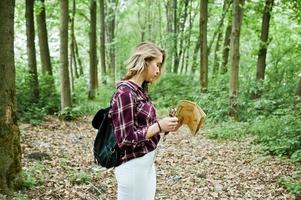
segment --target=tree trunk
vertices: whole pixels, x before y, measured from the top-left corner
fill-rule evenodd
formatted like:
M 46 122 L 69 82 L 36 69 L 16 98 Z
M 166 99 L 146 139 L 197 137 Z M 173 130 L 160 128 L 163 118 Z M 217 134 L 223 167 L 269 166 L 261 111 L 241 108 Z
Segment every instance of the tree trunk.
M 297 87 L 296 94 L 297 96 L 301 97 L 301 72 L 299 75 L 300 79 L 299 77 L 299 82 Z
M 274 0 L 266 0 L 265 5 L 263 12 L 262 24 L 261 35 L 261 42 L 259 52 L 258 54 L 257 67 L 256 79 L 259 81 L 260 80 L 264 80 L 266 63 L 267 46 L 268 44 L 269 26 L 270 18 Z
M 172 0 L 167 0 L 165 5 L 166 17 L 166 24 L 167 40 L 166 49 L 167 47 L 167 54 L 169 58 L 169 59 L 166 60 L 166 71 L 168 72 L 172 72 L 173 66 L 172 67 L 173 59 L 173 25 L 171 22 L 173 21 L 172 6 Z
M 62 110 L 67 107 L 71 107 L 72 106 L 71 95 L 70 80 L 69 76 L 68 59 L 68 0 L 61 0 L 60 3 L 60 64 L 61 92 L 61 108 Z
M 97 90 L 96 84 L 96 80 L 95 78 L 97 74 L 97 60 L 96 41 L 97 43 L 96 34 L 96 0 L 90 0 L 90 32 L 89 36 L 90 42 L 90 49 L 89 53 L 90 63 L 90 70 L 89 68 L 90 76 L 89 89 L 88 98 L 91 99 L 95 99 L 96 93 L 96 88 Z
M 75 71 L 71 73 L 72 80 L 71 83 L 73 87 L 74 83 L 73 77 L 79 78 L 79 74 L 78 72 L 76 59 L 75 52 L 75 35 L 74 24 L 75 20 L 76 6 L 76 2 L 77 1 L 73 0 L 72 11 L 72 13 L 70 21 L 70 40 L 71 38 L 70 47 L 70 62 L 69 64 L 71 71 Z
M 104 0 L 99 0 L 100 12 L 100 54 L 101 66 L 101 70 L 102 82 L 105 83 L 106 83 L 106 73 L 105 56 L 105 21 L 104 4 Z
M 201 63 L 200 72 L 200 81 L 201 91 L 203 92 L 207 91 L 208 83 L 208 61 L 207 42 L 207 28 L 208 8 L 208 1 L 206 0 L 201 0 L 200 9 L 200 65 Z
M 77 62 L 79 66 L 79 75 L 82 76 L 84 75 L 82 63 L 79 55 L 78 46 L 75 35 L 74 36 L 73 41 L 74 39 L 75 53 Z
M 185 26 L 188 13 L 188 5 L 189 1 L 188 0 L 184 0 L 184 11 L 182 16 L 180 20 L 180 27 L 181 29 L 179 34 L 181 35 L 179 39 L 180 39 L 179 49 L 178 58 L 178 71 L 180 74 L 181 70 L 181 66 L 179 69 L 180 58 L 182 58 L 182 54 L 184 55 L 183 45 L 185 41 L 186 37 L 185 36 Z M 183 58 L 181 64 L 181 65 L 183 69 L 183 64 L 184 60 Z M 183 57 L 184 59 L 184 56 Z
M 239 72 L 239 64 L 240 54 L 239 50 L 240 42 L 240 33 L 243 14 L 243 9 L 244 1 L 246 0 L 234 0 L 233 2 L 233 6 L 232 17 L 233 15 L 232 24 L 232 28 L 230 46 L 230 82 L 229 93 L 230 100 L 229 115 L 235 119 L 238 120 L 238 104 L 237 100 L 239 89 L 239 78 L 238 80 Z
M 146 0 L 147 8 L 147 9 L 143 11 L 146 12 L 146 16 L 147 16 L 146 20 L 147 30 L 147 39 L 148 41 L 152 41 L 155 37 L 156 36 L 152 35 L 152 21 L 153 19 L 151 15 L 152 13 L 151 14 L 152 9 L 151 6 L 152 8 L 152 3 L 150 1 L 152 0 Z
M 223 47 L 222 59 L 221 70 L 220 69 L 221 74 L 225 74 L 228 70 L 227 66 L 228 62 L 230 47 L 230 39 L 232 28 L 232 20 L 230 20 L 226 28 Z
M 26 11 L 25 15 L 26 21 L 26 25 L 27 45 L 28 65 L 29 71 L 29 85 L 31 92 L 31 98 L 32 102 L 37 103 L 39 99 L 39 86 L 37 68 L 36 61 L 35 40 L 34 18 L 34 0 L 26 0 Z
M 140 4 L 137 5 L 139 6 L 138 9 L 137 13 L 138 17 L 138 21 L 140 28 L 141 32 L 140 30 L 141 41 L 140 39 L 141 42 L 145 41 L 145 24 L 144 17 L 141 17 L 141 10 L 142 10 L 144 9 L 140 9 Z
M 72 68 L 73 64 L 73 58 L 72 60 L 73 55 L 73 52 L 70 44 L 70 52 L 71 52 L 70 54 L 69 61 L 68 65 L 70 70 L 69 72 L 70 80 L 71 87 L 71 91 L 70 91 L 72 95 L 72 91 L 74 91 L 74 77 L 73 66 Z
M 211 49 L 217 35 L 221 34 L 221 28 L 222 28 L 224 23 L 224 19 L 229 9 L 231 4 L 226 2 L 229 0 L 224 0 L 223 9 L 222 15 L 215 32 L 213 34 L 212 40 L 210 42 L 208 48 L 208 55 L 210 55 Z
M 178 33 L 178 25 L 177 8 L 177 0 L 173 0 L 173 55 L 174 61 L 173 65 L 174 67 L 174 73 L 177 73 L 178 71 L 179 62 L 178 51 L 178 45 L 177 47 L 178 41 L 177 35 Z
M 191 56 L 190 51 L 192 30 L 192 5 L 190 5 L 189 8 L 189 29 L 188 34 L 187 49 L 185 49 L 184 55 L 186 52 L 185 59 L 186 61 L 184 65 L 183 63 L 183 71 L 186 75 L 188 73 L 188 69 L 190 57 Z M 193 3 L 191 2 L 190 2 L 191 4 Z
M 216 77 L 217 74 L 218 76 L 218 72 L 220 60 L 219 53 L 220 49 L 220 45 L 222 36 L 222 32 L 221 31 L 218 35 L 215 48 L 214 53 L 214 61 L 213 66 L 212 77 Z
M 21 182 L 21 178 L 20 174 L 22 169 L 21 166 L 21 157 L 20 134 L 17 123 L 16 108 L 16 97 L 14 53 L 14 14 L 15 0 L 0 0 L 0 44 L 1 48 L 0 55 L 0 106 L 0 194 L 11 196 L 16 188 Z
M 111 73 L 114 79 L 115 79 L 115 20 L 116 4 L 116 0 L 110 0 L 109 3 L 109 7 L 108 24 L 108 32 L 109 32 L 108 36 L 108 40 L 110 45 L 109 46 L 110 64 L 110 68 L 112 73 Z
M 198 65 L 197 62 L 198 58 L 197 60 L 199 54 L 198 54 L 200 47 L 200 36 L 199 38 L 198 36 L 197 41 L 195 44 L 194 51 L 193 49 L 192 68 L 192 73 L 194 74 L 197 69 Z
M 219 25 L 217 39 L 215 48 L 214 52 L 214 56 L 213 73 L 213 77 L 215 77 L 218 73 L 220 62 L 220 58 L 219 53 L 220 49 L 220 45 L 222 37 L 222 32 L 221 30 L 223 26 L 224 20 L 225 17 L 230 7 L 230 2 L 228 0 L 224 0 L 223 7 L 223 16 L 222 14 L 221 19 Z M 211 43 L 213 43 L 215 37 L 214 35 Z M 211 48 L 209 44 L 209 49 Z M 208 50 L 209 52 L 210 54 L 210 50 Z
M 42 68 L 42 72 L 43 74 L 47 74 L 51 76 L 53 75 L 52 70 L 51 62 L 50 57 L 49 47 L 48 42 L 48 38 L 46 22 L 45 4 L 45 0 L 40 0 L 41 4 L 41 8 L 40 12 L 36 14 L 37 23 L 38 29 L 38 33 L 40 52 L 40 56 Z
M 163 46 L 162 41 L 162 26 L 163 28 L 162 21 L 163 21 L 162 18 L 162 14 L 161 1 L 156 1 L 157 5 L 158 13 L 158 22 L 159 38 L 160 46 Z

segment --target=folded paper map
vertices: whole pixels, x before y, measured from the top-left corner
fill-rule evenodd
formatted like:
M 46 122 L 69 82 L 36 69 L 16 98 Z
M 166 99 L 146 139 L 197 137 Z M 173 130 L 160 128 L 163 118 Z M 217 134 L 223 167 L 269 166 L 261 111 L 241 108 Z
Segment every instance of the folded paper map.
M 178 105 L 176 115 L 180 121 L 182 121 L 183 124 L 187 124 L 187 125 L 191 131 L 191 132 L 194 136 L 198 132 L 199 128 L 203 126 L 205 121 L 206 114 L 205 113 L 196 103 L 186 100 L 182 100 Z

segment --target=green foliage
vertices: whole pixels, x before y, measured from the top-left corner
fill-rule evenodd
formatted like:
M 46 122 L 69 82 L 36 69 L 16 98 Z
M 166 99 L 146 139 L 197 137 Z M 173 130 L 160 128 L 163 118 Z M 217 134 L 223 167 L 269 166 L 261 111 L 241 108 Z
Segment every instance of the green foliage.
M 92 115 L 96 113 L 101 107 L 105 107 L 109 106 L 111 98 L 115 90 L 115 85 L 109 79 L 107 84 L 105 85 L 100 85 L 96 93 L 96 99 L 94 100 L 88 100 L 88 96 L 87 89 L 88 87 L 87 82 L 83 76 L 75 81 L 75 86 L 73 100 L 74 104 L 74 108 L 72 109 L 71 114 L 74 113 L 76 118 L 77 117 L 83 115 L 92 114 Z M 73 112 L 76 111 L 75 113 Z
M 291 159 L 297 162 L 300 162 L 301 164 L 301 149 L 300 149 L 296 151 L 292 154 Z
M 32 102 L 30 90 L 28 80 L 29 82 L 28 72 L 26 71 L 24 66 L 20 65 L 17 69 L 16 80 L 16 89 L 17 107 L 18 115 L 21 121 L 29 122 L 33 124 L 39 124 L 43 118 L 47 114 L 52 114 L 57 111 L 58 111 L 60 103 L 59 94 L 55 89 L 54 82 L 53 78 L 49 76 L 40 76 L 39 79 L 40 95 L 39 99 L 37 103 Z
M 154 102 L 157 108 L 175 107 L 178 103 L 181 100 L 185 100 L 183 99 L 195 101 L 198 95 L 199 90 L 197 86 L 198 86 L 198 82 L 194 80 L 192 76 L 179 75 L 173 74 L 167 74 L 167 75 L 161 78 L 158 82 L 153 85 L 151 85 L 149 89 L 150 91 L 150 96 L 151 98 Z
M 40 75 L 39 80 L 40 93 L 39 106 L 43 108 L 47 114 L 52 114 L 56 112 L 60 109 L 60 97 L 59 93 L 56 89 L 54 83 L 53 77 L 52 77 L 48 75 Z
M 36 163 L 35 165 L 28 169 L 24 169 L 22 173 L 23 181 L 22 187 L 24 188 L 31 189 L 40 184 L 43 184 L 44 182 L 44 178 L 43 174 L 44 166 L 40 163 Z
M 3 200 L 27 200 L 29 199 L 27 195 L 26 194 L 16 193 L 15 193 L 12 198 L 9 198 L 5 195 L 0 194 L 0 199 Z
M 58 116 L 60 120 L 64 120 L 69 121 L 74 120 L 83 115 L 83 114 L 79 108 L 80 107 L 65 107 L 64 109 L 59 112 L 58 111 Z
M 290 176 L 284 176 L 279 179 L 279 183 L 291 193 L 297 196 L 301 196 L 301 171 L 296 171 Z
M 234 140 L 239 139 L 247 134 L 248 124 L 248 123 L 237 122 L 233 121 L 230 121 L 226 122 L 220 123 L 213 127 L 208 129 L 206 132 L 206 137 L 210 138 L 211 139 L 220 139 L 224 140 L 227 139 Z
M 81 171 L 71 171 L 69 176 L 68 177 L 69 181 L 73 184 L 78 184 L 78 185 L 87 183 L 91 181 L 92 177 L 90 174 L 90 173 L 80 170 Z
M 258 137 L 256 141 L 262 143 L 266 151 L 273 155 L 293 157 L 300 160 L 301 138 L 300 134 L 301 130 L 301 122 L 299 117 L 291 114 L 288 114 L 283 116 L 275 116 L 271 115 L 266 118 L 261 118 L 254 120 L 250 126 L 250 132 L 257 135 Z

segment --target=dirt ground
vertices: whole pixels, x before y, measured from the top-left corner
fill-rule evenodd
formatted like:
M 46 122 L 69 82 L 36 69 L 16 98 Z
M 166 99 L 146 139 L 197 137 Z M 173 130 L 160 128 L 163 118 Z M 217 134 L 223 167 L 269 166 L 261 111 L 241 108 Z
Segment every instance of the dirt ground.
M 159 144 L 156 162 L 157 178 L 157 185 L 156 200 L 169 200 L 230 199 L 236 200 L 245 199 L 271 200 L 286 199 L 298 199 L 281 187 L 278 182 L 279 177 L 292 173 L 296 168 L 293 164 L 275 157 L 264 155 L 259 145 L 252 144 L 252 138 L 248 138 L 238 141 L 219 141 L 206 139 L 202 132 L 195 137 L 190 134 L 187 128 L 183 127 L 176 133 L 171 133 L 167 136 L 165 141 Z M 20 124 L 24 171 L 32 182 L 31 188 L 22 192 L 28 195 L 29 199 L 60 199 L 65 200 L 86 199 L 91 200 L 96 199 L 111 200 L 116 199 L 116 182 L 113 171 L 102 168 L 94 164 L 92 150 L 93 141 L 97 131 L 91 127 L 91 118 L 87 117 L 71 122 L 63 122 L 53 117 L 48 117 L 40 126 L 33 126 L 25 124 Z

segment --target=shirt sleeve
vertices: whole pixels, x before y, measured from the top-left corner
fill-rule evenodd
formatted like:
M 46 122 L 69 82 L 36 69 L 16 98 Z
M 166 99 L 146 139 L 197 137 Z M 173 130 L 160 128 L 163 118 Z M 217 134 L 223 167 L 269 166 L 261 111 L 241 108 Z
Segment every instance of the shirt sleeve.
M 147 126 L 140 128 L 135 127 L 135 123 L 134 121 L 135 117 L 134 113 L 135 109 L 135 100 L 133 94 L 129 91 L 127 91 L 122 93 L 116 94 L 115 101 L 112 102 L 112 106 L 111 115 L 113 125 L 118 146 L 124 150 L 135 148 L 137 146 L 144 146 L 144 141 L 149 140 L 146 139 L 146 135 L 148 127 Z

